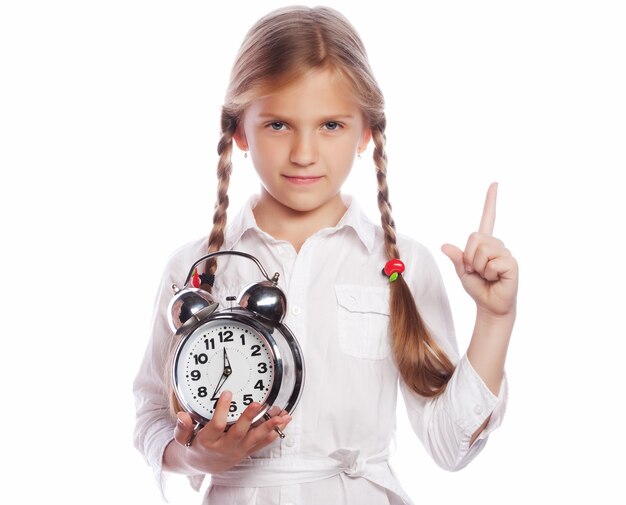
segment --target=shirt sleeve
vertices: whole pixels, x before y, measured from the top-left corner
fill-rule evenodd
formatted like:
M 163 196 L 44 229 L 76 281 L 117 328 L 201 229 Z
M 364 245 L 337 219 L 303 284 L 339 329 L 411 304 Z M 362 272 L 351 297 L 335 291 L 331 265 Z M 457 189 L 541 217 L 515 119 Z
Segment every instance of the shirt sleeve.
M 503 378 L 498 397 L 492 393 L 471 365 L 465 354 L 460 360 L 454 329 L 453 320 L 443 282 L 434 259 L 427 250 L 419 246 L 411 257 L 414 261 L 410 268 L 415 273 L 408 281 L 415 296 L 419 311 L 432 335 L 456 366 L 455 370 L 444 392 L 436 398 L 426 398 L 414 392 L 400 379 L 400 386 L 412 428 L 430 455 L 439 466 L 450 471 L 460 470 L 475 458 L 483 448 L 490 433 L 501 424 L 507 401 L 507 380 Z M 489 418 L 488 424 L 470 447 L 471 436 Z
M 172 344 L 173 335 L 167 320 L 167 310 L 172 294 L 172 283 L 180 285 L 184 282 L 186 274 L 183 270 L 185 263 L 180 256 L 186 256 L 179 251 L 170 258 L 158 290 L 154 306 L 150 338 L 141 364 L 133 384 L 133 391 L 136 409 L 136 421 L 134 433 L 134 445 L 144 457 L 147 463 L 152 469 L 164 499 L 166 501 L 165 492 L 166 474 L 161 467 L 166 446 L 172 441 L 176 420 L 170 411 L 169 394 L 166 382 L 166 372 L 168 354 Z M 190 483 L 197 491 L 202 483 L 202 476 L 189 476 Z

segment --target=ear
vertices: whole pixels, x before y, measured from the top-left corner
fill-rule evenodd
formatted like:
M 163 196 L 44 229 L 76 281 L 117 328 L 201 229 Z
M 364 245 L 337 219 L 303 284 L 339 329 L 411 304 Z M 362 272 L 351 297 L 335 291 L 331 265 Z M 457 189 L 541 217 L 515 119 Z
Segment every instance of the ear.
M 372 135 L 371 128 L 367 128 L 363 130 L 358 146 L 357 151 L 359 154 L 366 150 L 367 146 L 369 143 L 371 139 Z
M 248 146 L 245 134 L 245 132 L 242 127 L 241 122 L 237 127 L 233 135 L 233 139 L 234 139 L 237 145 L 242 151 L 248 151 Z

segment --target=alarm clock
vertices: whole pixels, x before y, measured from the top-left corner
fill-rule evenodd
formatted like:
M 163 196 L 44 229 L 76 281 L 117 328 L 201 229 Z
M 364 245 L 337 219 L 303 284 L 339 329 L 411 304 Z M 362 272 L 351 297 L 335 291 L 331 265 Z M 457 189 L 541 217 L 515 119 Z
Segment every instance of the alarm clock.
M 171 375 L 174 392 L 181 408 L 188 412 L 196 423 L 194 433 L 212 419 L 220 393 L 227 388 L 233 394 L 227 417 L 227 427 L 237 421 L 247 406 L 254 402 L 261 404 L 261 411 L 254 417 L 253 426 L 280 413 L 291 413 L 298 403 L 304 386 L 305 368 L 301 348 L 295 336 L 282 321 L 286 313 L 286 297 L 278 285 L 279 273 L 270 278 L 258 259 L 249 254 L 237 251 L 218 251 L 203 256 L 191 266 L 183 288 L 173 285 L 174 295 L 169 305 L 169 322 L 177 341 L 171 367 Z M 263 278 L 244 287 L 238 295 L 226 298 L 234 305 L 221 308 L 210 292 L 189 282 L 199 264 L 219 255 L 232 255 L 247 258 L 257 265 Z M 285 434 L 276 429 L 283 439 Z

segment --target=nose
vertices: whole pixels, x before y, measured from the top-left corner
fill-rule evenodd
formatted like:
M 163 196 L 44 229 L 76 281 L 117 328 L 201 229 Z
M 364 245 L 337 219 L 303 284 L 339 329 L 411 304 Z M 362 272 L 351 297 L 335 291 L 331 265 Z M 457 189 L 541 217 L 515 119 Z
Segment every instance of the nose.
M 314 134 L 301 132 L 295 136 L 292 145 L 290 155 L 290 161 L 295 164 L 302 166 L 307 166 L 316 162 L 318 158 L 318 150 L 317 141 Z

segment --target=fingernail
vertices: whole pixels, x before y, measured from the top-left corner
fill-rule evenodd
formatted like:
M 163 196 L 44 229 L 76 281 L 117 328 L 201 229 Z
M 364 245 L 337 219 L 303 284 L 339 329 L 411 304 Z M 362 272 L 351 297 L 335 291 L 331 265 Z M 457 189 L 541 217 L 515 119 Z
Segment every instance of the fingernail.
M 466 264 L 465 267 L 465 269 L 467 273 L 472 273 L 473 271 L 473 267 L 472 269 L 471 265 Z
M 179 413 L 177 415 L 177 424 L 180 426 L 184 426 L 184 421 L 181 417 L 182 415 L 183 414 Z

